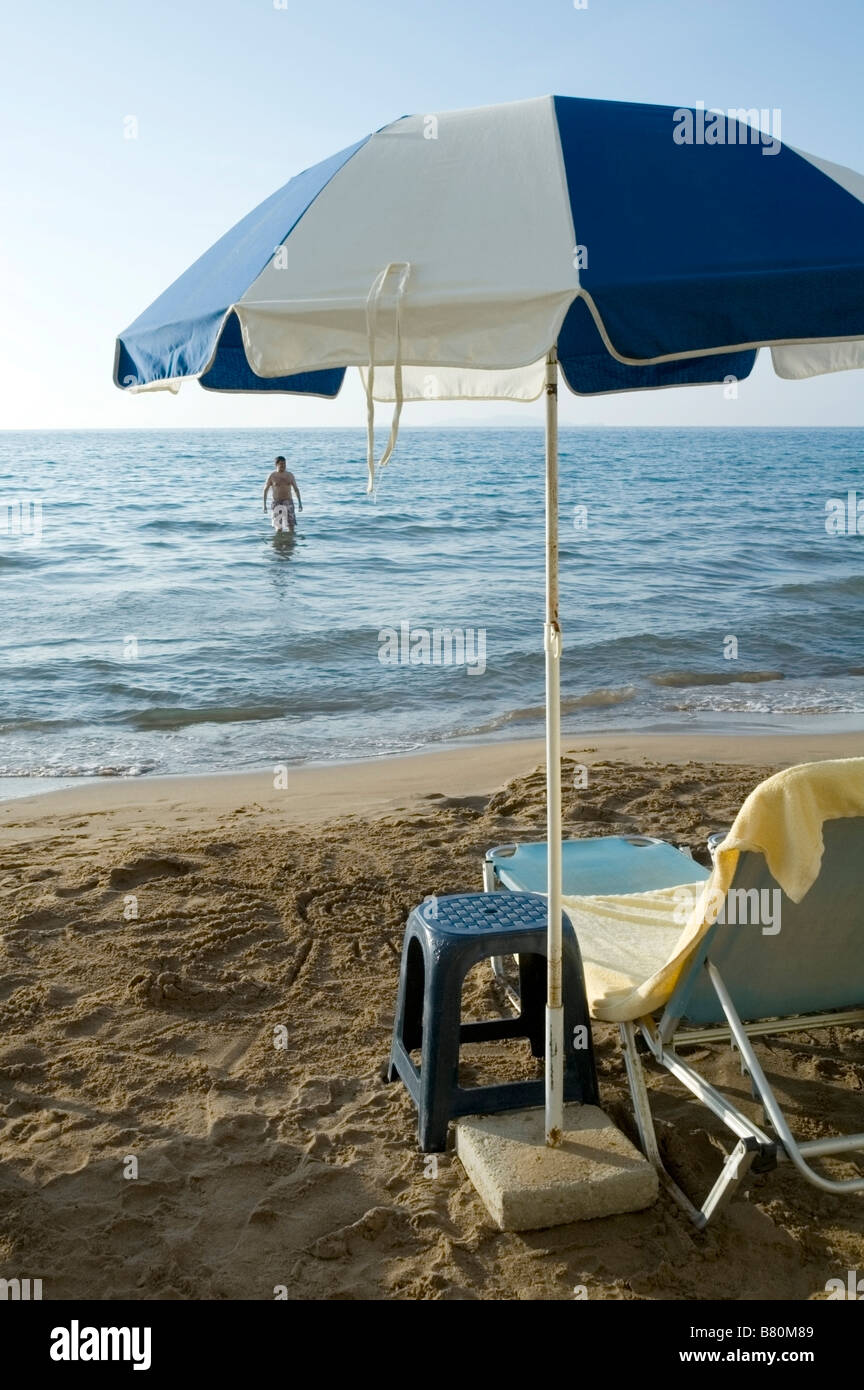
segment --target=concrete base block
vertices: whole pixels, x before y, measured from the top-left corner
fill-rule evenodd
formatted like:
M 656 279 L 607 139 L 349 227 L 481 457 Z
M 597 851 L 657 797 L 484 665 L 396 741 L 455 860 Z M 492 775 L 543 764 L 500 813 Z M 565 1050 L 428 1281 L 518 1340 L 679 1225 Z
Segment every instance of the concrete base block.
M 500 1229 L 512 1231 L 531 1230 L 644 1209 L 657 1199 L 659 1177 L 650 1163 L 598 1107 L 570 1104 L 565 1106 L 563 1140 L 554 1150 L 545 1145 L 544 1110 L 536 1109 L 462 1118 L 456 1122 L 456 1151 L 471 1181 Z

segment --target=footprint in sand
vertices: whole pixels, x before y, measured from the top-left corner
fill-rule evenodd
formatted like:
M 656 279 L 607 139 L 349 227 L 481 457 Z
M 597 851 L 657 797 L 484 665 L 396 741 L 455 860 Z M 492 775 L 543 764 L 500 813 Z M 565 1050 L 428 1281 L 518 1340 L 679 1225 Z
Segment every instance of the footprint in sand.
M 112 888 L 132 888 L 154 879 L 184 876 L 195 871 L 201 867 L 198 863 L 168 856 L 144 856 L 112 868 L 109 873 L 108 882 Z

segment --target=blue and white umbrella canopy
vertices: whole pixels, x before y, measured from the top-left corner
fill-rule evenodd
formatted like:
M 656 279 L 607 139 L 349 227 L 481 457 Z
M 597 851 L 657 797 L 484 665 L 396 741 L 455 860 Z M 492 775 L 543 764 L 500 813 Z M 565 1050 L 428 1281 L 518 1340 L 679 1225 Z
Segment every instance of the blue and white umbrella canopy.
M 864 365 L 864 177 L 781 144 L 740 119 L 697 110 L 549 96 L 510 104 L 400 119 L 294 178 L 229 231 L 119 336 L 115 367 L 116 384 L 131 389 L 175 388 L 189 377 L 211 390 L 336 395 L 348 366 L 377 367 L 372 385 L 377 399 L 534 399 L 543 390 L 543 359 L 556 341 L 563 375 L 572 391 L 586 394 L 711 382 L 749 374 L 757 347 L 770 345 L 777 374 L 794 379 Z
M 563 1118 L 563 1013 L 561 987 L 560 627 L 558 622 L 557 365 L 573 392 L 591 394 L 707 383 L 748 376 L 760 346 L 770 347 L 777 374 L 797 379 L 864 365 L 864 177 L 786 146 L 733 113 L 548 97 L 506 105 L 401 119 L 292 179 L 216 243 L 118 338 L 115 364 L 116 384 L 132 390 L 175 389 L 188 377 L 215 391 L 274 391 L 335 396 L 350 365 L 360 368 L 367 396 L 370 475 L 373 469 L 374 399 L 397 401 L 385 462 L 392 449 L 403 399 L 534 399 L 546 392 L 546 657 L 548 894 L 546 1127 L 549 1144 L 559 1140 Z

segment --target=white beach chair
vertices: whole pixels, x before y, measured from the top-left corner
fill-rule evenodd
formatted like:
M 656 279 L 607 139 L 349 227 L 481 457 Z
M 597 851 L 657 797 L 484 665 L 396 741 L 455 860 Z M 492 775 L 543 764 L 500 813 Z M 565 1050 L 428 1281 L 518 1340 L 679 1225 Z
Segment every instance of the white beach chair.
M 619 896 L 565 896 L 565 905 L 579 939 L 592 1018 L 618 1024 L 638 1130 L 644 1151 L 695 1223 L 701 1227 L 726 1203 L 751 1167 L 764 1171 L 788 1160 L 813 1184 L 830 1193 L 864 1192 L 864 1177 L 830 1178 L 814 1169 L 813 1160 L 864 1149 L 864 1133 L 797 1142 L 750 1042 L 754 1034 L 864 1023 L 864 758 L 790 768 L 763 783 L 750 796 L 715 854 L 714 869 L 707 883 Z M 680 1081 L 726 1125 L 736 1141 L 707 1199 L 697 1208 L 664 1171 L 636 1039 L 640 1036 L 654 1060 Z M 758 1124 L 702 1077 L 676 1050 L 687 1043 L 731 1040 L 765 1117 Z

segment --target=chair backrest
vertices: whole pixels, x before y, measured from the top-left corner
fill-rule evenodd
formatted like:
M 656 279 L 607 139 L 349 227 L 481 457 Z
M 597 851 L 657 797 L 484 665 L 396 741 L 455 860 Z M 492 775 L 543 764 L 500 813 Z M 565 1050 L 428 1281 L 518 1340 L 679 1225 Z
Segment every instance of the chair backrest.
M 760 853 L 742 852 L 724 907 L 724 922 L 718 922 L 704 941 L 693 968 L 681 982 L 668 1007 L 696 1025 L 720 1024 L 725 1020 L 706 971 L 700 966 L 706 955 L 720 972 L 740 1016 L 746 1021 L 864 1006 L 864 818 L 851 817 L 825 821 L 823 829 L 824 853 L 818 878 L 800 903 L 794 903 L 779 888 Z

